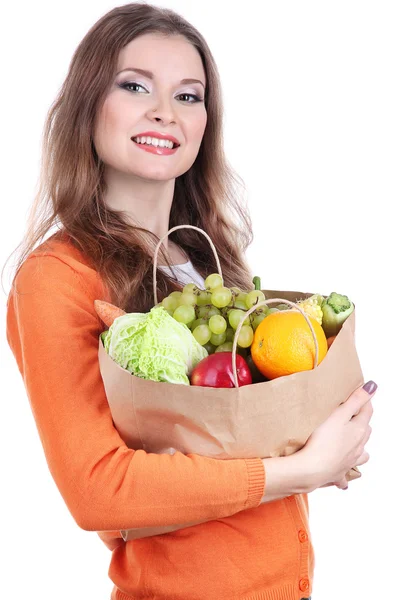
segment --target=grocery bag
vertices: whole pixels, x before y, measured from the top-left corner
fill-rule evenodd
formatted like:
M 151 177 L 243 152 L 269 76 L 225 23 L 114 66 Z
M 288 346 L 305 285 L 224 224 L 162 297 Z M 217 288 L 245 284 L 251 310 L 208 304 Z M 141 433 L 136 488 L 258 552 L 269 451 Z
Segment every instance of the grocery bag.
M 221 460 L 236 458 L 265 458 L 291 455 L 302 448 L 313 431 L 326 420 L 339 405 L 346 401 L 353 391 L 365 382 L 355 346 L 355 309 L 345 321 L 323 360 L 318 365 L 318 343 L 308 315 L 294 303 L 314 294 L 298 291 L 264 290 L 265 300 L 245 312 L 233 339 L 232 370 L 235 384 L 234 388 L 219 388 L 192 386 L 147 380 L 133 375 L 115 362 L 106 352 L 100 336 L 98 353 L 100 370 L 115 427 L 129 448 L 142 449 L 150 453 L 193 453 Z M 249 385 L 238 386 L 236 367 L 236 355 L 237 341 L 241 326 L 248 315 L 259 306 L 275 303 L 285 303 L 301 312 L 309 325 L 316 347 L 313 369 Z M 200 522 L 162 527 L 121 530 L 122 536 L 126 541 L 163 533 L 200 523 Z M 156 248 L 153 268 L 154 300 L 157 305 L 156 276 L 157 252 L 163 237 Z M 349 482 L 361 476 L 359 469 L 355 467 L 345 475 Z M 202 229 L 187 225 L 172 228 L 166 235 L 181 227 L 190 227 L 198 230 L 208 237 Z M 222 275 L 217 255 L 218 272 Z

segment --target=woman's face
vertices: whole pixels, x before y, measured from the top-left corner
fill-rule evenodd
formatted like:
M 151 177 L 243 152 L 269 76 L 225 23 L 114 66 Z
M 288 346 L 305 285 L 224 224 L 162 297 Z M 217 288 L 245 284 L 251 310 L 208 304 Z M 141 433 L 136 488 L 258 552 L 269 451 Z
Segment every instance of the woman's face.
M 207 116 L 204 101 L 206 79 L 201 59 L 196 49 L 182 36 L 166 38 L 156 34 L 144 34 L 131 42 L 120 52 L 117 71 L 106 99 L 96 119 L 94 134 L 94 142 L 97 153 L 106 166 L 128 175 L 132 175 L 151 180 L 167 180 L 178 177 L 189 170 L 197 156 L 206 126 Z M 174 136 L 181 145 L 171 154 L 159 154 L 148 152 L 132 139 L 147 130 Z M 142 69 L 152 72 L 152 76 L 139 73 L 132 69 Z M 190 78 L 201 82 L 180 82 Z

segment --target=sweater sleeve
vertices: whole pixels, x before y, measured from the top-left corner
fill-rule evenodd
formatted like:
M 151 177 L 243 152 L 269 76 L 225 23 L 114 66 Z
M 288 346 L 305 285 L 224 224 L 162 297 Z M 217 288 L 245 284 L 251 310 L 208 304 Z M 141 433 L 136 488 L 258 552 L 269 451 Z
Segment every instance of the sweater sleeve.
M 50 472 L 73 518 L 81 529 L 92 531 L 108 531 L 182 523 L 222 518 L 260 505 L 266 480 L 261 458 L 221 460 L 190 454 L 158 455 L 128 448 L 113 424 L 98 363 L 98 337 L 103 328 L 94 308 L 95 291 L 84 280 L 83 276 L 60 258 L 50 255 L 36 255 L 26 259 L 16 276 L 7 303 L 7 339 L 22 376 Z

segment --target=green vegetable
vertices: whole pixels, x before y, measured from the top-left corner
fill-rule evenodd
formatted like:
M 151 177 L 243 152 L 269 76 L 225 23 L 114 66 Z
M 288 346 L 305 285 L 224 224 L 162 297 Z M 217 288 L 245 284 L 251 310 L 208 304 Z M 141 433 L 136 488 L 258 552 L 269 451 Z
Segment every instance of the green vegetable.
M 148 313 L 126 313 L 126 314 L 116 318 L 107 332 L 103 341 L 106 352 L 123 368 L 127 370 L 136 376 L 145 378 L 139 364 L 141 353 L 141 349 L 143 345 L 146 322 L 148 318 Z
M 103 339 L 105 349 L 114 361 L 134 375 L 146 379 L 156 381 L 190 385 L 188 376 L 199 361 L 208 356 L 207 350 L 196 341 L 188 327 L 174 319 L 162 305 L 151 309 L 149 313 L 128 313 L 115 319 Z
M 354 305 L 347 296 L 332 292 L 327 298 L 323 300 L 321 307 L 323 315 L 322 320 L 322 327 L 325 333 L 326 337 L 337 335 L 341 328 L 344 322 L 354 310 Z
M 255 287 L 255 290 L 261 290 L 261 281 L 260 277 L 256 276 L 252 280 Z

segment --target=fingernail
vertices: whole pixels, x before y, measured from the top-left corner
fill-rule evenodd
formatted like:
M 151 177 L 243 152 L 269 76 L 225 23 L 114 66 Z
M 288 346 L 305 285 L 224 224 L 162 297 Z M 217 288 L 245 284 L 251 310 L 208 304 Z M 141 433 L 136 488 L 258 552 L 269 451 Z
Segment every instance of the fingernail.
M 368 394 L 372 394 L 376 390 L 378 386 L 377 385 L 374 381 L 370 380 L 363 386 L 363 388 Z

